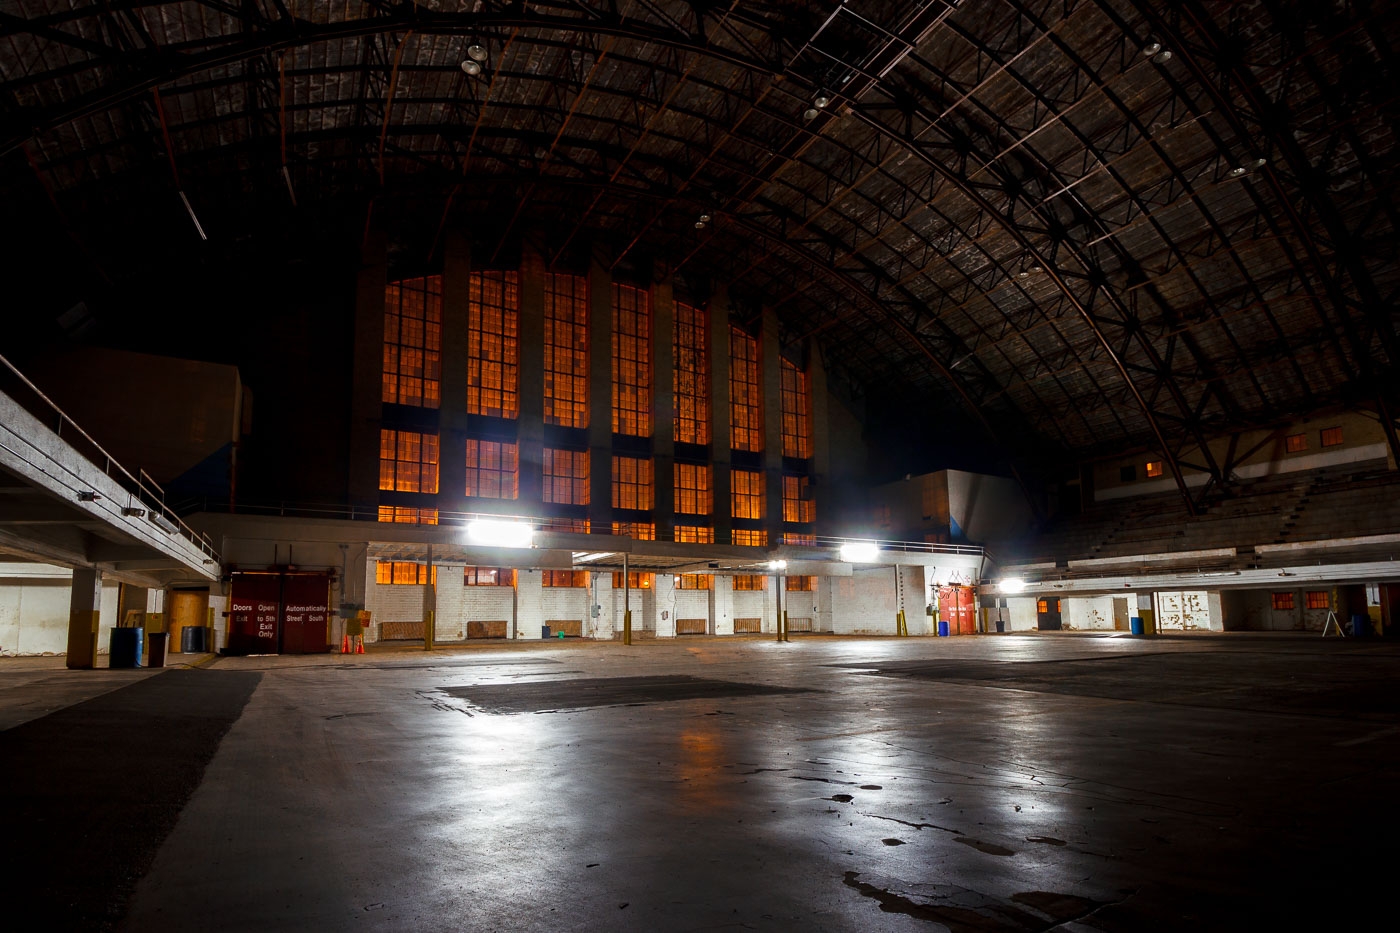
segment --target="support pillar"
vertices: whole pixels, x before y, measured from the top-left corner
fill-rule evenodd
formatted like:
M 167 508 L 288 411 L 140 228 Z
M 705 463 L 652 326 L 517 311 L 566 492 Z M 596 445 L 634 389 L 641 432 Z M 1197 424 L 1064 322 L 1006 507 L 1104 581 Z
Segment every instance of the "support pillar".
M 424 647 L 427 652 L 435 648 L 436 606 L 436 597 L 435 586 L 433 582 L 433 572 L 434 568 L 432 546 L 428 545 L 426 558 L 427 582 L 424 586 L 423 595 L 424 641 Z
M 66 665 L 70 669 L 91 669 L 95 667 L 98 654 L 98 636 L 100 621 L 101 586 L 102 576 L 101 571 L 87 568 L 74 568 L 72 579 Z

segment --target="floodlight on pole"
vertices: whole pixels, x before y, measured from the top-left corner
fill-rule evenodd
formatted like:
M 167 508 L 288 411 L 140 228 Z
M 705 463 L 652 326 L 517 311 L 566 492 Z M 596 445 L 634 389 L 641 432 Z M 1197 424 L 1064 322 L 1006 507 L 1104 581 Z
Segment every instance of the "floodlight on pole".
M 1026 588 L 1026 583 L 1022 578 L 1016 577 L 1007 577 L 999 581 L 998 586 L 1000 592 L 1010 595 L 1021 594 Z
M 787 566 L 786 560 L 773 560 L 768 562 L 768 569 L 778 571 L 785 570 Z
M 518 522 L 495 520 L 475 520 L 466 525 L 466 538 L 469 543 L 482 546 L 521 548 L 531 547 L 534 531 L 530 525 Z
M 844 562 L 859 563 L 873 562 L 878 558 L 879 550 L 873 542 L 849 542 L 841 546 L 839 551 L 840 557 Z

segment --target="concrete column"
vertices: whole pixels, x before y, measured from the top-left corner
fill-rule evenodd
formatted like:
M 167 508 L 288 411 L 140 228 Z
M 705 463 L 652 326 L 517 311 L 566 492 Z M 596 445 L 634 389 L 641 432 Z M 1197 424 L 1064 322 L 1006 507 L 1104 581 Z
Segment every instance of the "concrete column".
M 466 511 L 465 487 L 468 395 L 469 299 L 471 260 L 469 241 L 458 230 L 447 232 L 444 243 L 441 374 L 439 506 L 446 511 Z
M 782 411 L 781 388 L 781 354 L 778 333 L 779 328 L 776 314 L 771 308 L 765 308 L 762 315 L 762 329 L 760 337 L 760 350 L 763 380 L 764 444 L 764 465 L 766 494 L 764 516 L 770 545 L 780 542 L 782 515 Z
M 382 417 L 382 367 L 385 289 L 387 282 L 387 263 L 386 240 L 382 233 L 372 232 L 362 254 L 356 282 L 356 298 L 354 324 L 354 361 L 351 400 L 350 451 L 347 481 L 350 501 L 354 507 L 375 515 L 378 503 L 379 440 Z
M 102 588 L 102 571 L 86 568 L 75 568 L 72 577 L 66 663 L 68 669 L 91 669 L 95 667 L 98 654 L 98 637 Z
M 834 619 L 833 604 L 835 581 L 832 577 L 824 576 L 818 576 L 816 583 L 816 589 L 814 595 L 814 607 L 813 626 L 814 630 L 823 632 L 832 631 Z
M 671 281 L 654 286 L 652 320 L 653 400 L 654 423 L 653 450 L 655 491 L 653 516 L 659 540 L 671 540 L 674 514 L 674 472 L 673 463 L 675 428 L 674 385 L 674 304 Z
M 511 638 L 526 638 L 539 640 L 543 616 L 542 603 L 542 572 L 538 570 L 522 570 L 517 571 L 515 610 L 512 630 L 509 634 Z
M 589 517 L 594 532 L 611 533 L 612 380 L 612 281 L 610 272 L 599 251 L 595 250 L 589 272 L 590 318 L 589 334 L 590 348 L 590 404 L 588 432 L 591 470 Z
M 518 426 L 519 476 L 519 513 L 530 515 L 543 514 L 542 488 L 543 415 L 544 411 L 543 392 L 544 366 L 543 357 L 545 293 L 547 271 L 542 257 L 528 245 L 523 248 L 519 287 L 519 417 Z
M 734 605 L 733 576 L 718 576 L 713 577 L 713 585 L 710 591 L 711 596 L 710 605 L 711 610 L 710 625 L 712 634 L 721 635 L 734 633 Z
M 811 397 L 811 421 L 812 439 L 811 482 L 814 499 L 814 528 L 817 534 L 825 533 L 824 529 L 830 528 L 832 519 L 832 490 L 830 484 L 830 445 L 829 400 L 826 371 L 818 342 L 809 337 L 806 356 Z
M 730 409 L 730 377 L 729 312 L 727 294 L 722 288 L 713 295 L 709 304 L 709 335 L 710 345 L 712 434 L 712 486 L 714 493 L 713 519 L 716 543 L 731 544 L 730 483 L 731 456 Z
M 674 637 L 676 632 L 674 588 L 674 575 L 667 573 L 656 573 L 654 585 L 654 609 L 656 617 L 656 637 Z M 663 613 L 667 614 L 665 618 L 661 618 Z
M 599 615 L 591 620 L 595 639 L 611 639 L 623 629 L 623 610 L 621 592 L 612 586 L 612 576 L 610 572 L 598 572 L 595 577 L 593 594 L 594 602 L 600 607 Z

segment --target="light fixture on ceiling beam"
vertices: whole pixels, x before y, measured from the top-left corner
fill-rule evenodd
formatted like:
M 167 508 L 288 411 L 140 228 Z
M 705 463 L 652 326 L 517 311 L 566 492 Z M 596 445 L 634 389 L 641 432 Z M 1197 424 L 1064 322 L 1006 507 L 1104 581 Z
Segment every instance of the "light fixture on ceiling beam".
M 1143 55 L 1150 58 L 1160 52 L 1163 48 L 1162 43 L 1154 40 L 1144 45 L 1141 50 Z
M 820 91 L 813 101 L 813 105 L 818 109 L 825 109 L 830 103 L 830 96 L 824 91 Z
M 819 114 L 819 110 L 814 107 L 809 107 L 803 112 L 802 117 L 805 122 L 810 122 L 815 119 Z
M 1151 58 L 1153 62 L 1160 65 L 1164 65 L 1172 59 L 1173 55 L 1172 51 L 1168 49 L 1164 49 Z
M 474 41 L 467 49 L 467 54 L 470 59 L 479 63 L 486 61 L 488 56 L 487 50 L 480 42 Z
M 711 215 L 707 213 L 702 213 L 699 217 L 699 223 L 709 223 L 711 220 Z
M 462 61 L 460 66 L 462 71 L 469 76 L 479 76 L 482 72 L 482 65 L 477 61 L 469 58 Z

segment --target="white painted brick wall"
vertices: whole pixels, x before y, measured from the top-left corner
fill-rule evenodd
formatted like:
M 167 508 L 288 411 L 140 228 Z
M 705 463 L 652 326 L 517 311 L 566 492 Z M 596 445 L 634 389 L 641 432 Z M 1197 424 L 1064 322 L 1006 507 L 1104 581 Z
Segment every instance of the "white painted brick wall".
M 897 603 L 894 569 L 890 567 L 855 567 L 851 577 L 832 577 L 832 617 L 833 631 L 837 633 L 874 634 L 895 634 Z

